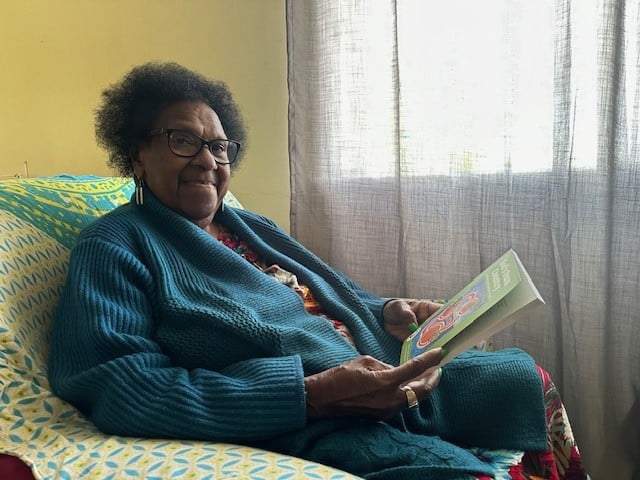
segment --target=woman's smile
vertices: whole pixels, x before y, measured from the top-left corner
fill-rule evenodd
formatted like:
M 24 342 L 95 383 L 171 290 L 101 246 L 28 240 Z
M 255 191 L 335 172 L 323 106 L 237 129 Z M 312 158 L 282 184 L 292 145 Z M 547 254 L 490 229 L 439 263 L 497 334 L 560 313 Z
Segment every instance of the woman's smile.
M 212 181 L 208 180 L 201 180 L 196 179 L 192 180 L 185 180 L 181 183 L 191 186 L 205 188 L 215 188 L 216 184 Z

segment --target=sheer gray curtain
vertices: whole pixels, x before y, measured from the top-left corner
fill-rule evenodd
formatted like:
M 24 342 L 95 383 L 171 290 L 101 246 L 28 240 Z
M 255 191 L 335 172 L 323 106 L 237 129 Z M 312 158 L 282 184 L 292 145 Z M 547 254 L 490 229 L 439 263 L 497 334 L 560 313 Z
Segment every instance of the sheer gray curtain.
M 639 90 L 638 85 L 638 1 L 608 0 L 508 1 L 344 0 L 336 1 L 287 0 L 290 107 L 291 227 L 293 234 L 326 260 L 381 296 L 447 298 L 509 247 L 516 249 L 547 302 L 492 339 L 495 348 L 518 346 L 531 353 L 550 373 L 561 391 L 583 458 L 594 479 L 640 478 L 640 193 L 638 149 Z

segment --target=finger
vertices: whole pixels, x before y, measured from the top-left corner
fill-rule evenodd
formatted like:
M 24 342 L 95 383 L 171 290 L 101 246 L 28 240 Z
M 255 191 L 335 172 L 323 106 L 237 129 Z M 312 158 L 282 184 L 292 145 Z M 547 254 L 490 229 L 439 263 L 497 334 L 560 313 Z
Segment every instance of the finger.
M 430 375 L 427 380 L 425 387 L 426 396 L 429 396 L 435 389 L 439 384 L 442 377 L 443 369 L 440 367 Z
M 392 306 L 396 312 L 396 318 L 402 321 L 406 324 L 416 321 L 416 314 L 411 305 L 403 300 L 399 300 L 396 304 Z
M 371 371 L 388 370 L 394 368 L 393 365 L 388 364 L 369 355 L 364 355 L 348 361 L 342 365 L 357 365 L 361 367 Z
M 412 381 L 405 385 L 409 387 L 414 391 L 419 401 L 422 401 L 428 398 L 431 393 L 435 390 L 439 383 L 442 375 L 442 368 L 437 368 L 436 370 L 430 373 L 421 379 Z
M 422 375 L 438 366 L 441 361 L 444 357 L 442 348 L 436 348 L 423 353 L 412 358 L 399 366 L 381 373 L 385 375 L 385 378 L 398 384 L 405 383 L 417 377 Z
M 441 305 L 437 303 L 433 302 L 429 300 L 423 300 L 415 303 L 414 305 L 415 311 L 415 315 L 419 324 L 421 324 L 437 311 Z

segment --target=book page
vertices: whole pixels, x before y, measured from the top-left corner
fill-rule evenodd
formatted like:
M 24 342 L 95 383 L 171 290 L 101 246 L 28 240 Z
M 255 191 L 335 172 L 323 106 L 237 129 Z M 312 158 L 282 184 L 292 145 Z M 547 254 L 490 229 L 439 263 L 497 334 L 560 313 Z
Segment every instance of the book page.
M 480 274 L 468 285 L 428 319 L 403 344 L 401 362 L 424 351 L 446 345 L 449 350 L 447 361 L 463 351 L 470 348 L 514 321 L 507 317 L 535 299 L 542 299 L 519 259 L 513 250 L 509 250 Z

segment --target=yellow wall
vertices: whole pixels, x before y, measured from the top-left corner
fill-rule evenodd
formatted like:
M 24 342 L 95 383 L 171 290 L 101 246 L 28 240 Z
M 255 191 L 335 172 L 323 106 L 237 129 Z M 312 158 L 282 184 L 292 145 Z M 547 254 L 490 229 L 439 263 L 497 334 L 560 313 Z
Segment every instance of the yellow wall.
M 63 173 L 105 175 L 114 174 L 106 166 L 106 154 L 96 146 L 93 131 L 93 112 L 100 100 L 100 92 L 134 66 L 152 60 L 171 60 L 229 84 L 248 121 L 250 146 L 243 165 L 233 178 L 231 188 L 247 208 L 269 216 L 285 228 L 289 227 L 289 181 L 287 139 L 286 37 L 284 0 L 4 0 L 0 6 L 0 56 L 3 70 L 0 74 L 0 175 L 23 173 L 23 162 L 27 161 L 30 177 Z

